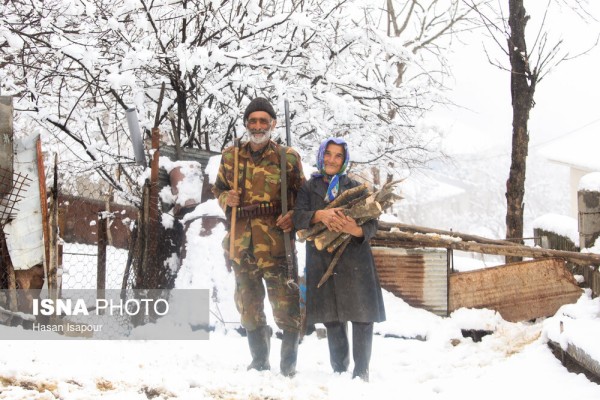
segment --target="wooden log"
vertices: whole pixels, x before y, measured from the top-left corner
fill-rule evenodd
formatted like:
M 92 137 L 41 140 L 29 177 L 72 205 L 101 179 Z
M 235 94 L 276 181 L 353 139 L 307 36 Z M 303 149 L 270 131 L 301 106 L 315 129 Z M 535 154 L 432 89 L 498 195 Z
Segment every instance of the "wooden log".
M 342 193 L 326 206 L 326 209 L 330 209 L 332 208 L 339 207 L 344 204 L 349 202 L 355 198 L 363 195 L 365 191 L 369 191 L 366 184 L 362 184 L 360 185 L 345 191 Z
M 395 185 L 401 182 L 402 180 L 398 181 L 394 181 L 386 183 L 379 191 L 375 192 L 375 200 L 381 204 L 387 204 L 391 205 L 394 201 L 402 199 L 402 197 L 397 195 L 394 193 Z
M 517 243 L 505 240 L 491 239 L 479 236 L 457 232 L 424 227 L 400 223 L 379 222 L 378 230 L 386 231 L 390 231 L 395 228 L 407 232 L 428 234 L 426 233 L 431 233 L 459 238 L 465 241 L 472 241 L 480 243 L 488 244 L 507 245 L 512 246 Z
M 298 242 L 302 242 L 306 240 L 311 241 L 318 235 L 328 228 L 321 222 L 318 223 L 307 229 L 300 230 L 296 232 Z M 350 209 L 358 204 L 363 201 L 367 201 L 367 198 L 371 196 L 368 192 L 366 195 L 362 193 L 358 193 L 358 197 L 347 196 L 346 200 L 350 199 L 348 204 L 342 204 L 338 203 L 337 208 Z M 343 193 L 340 196 L 352 190 L 357 188 L 353 188 Z M 328 209 L 332 208 L 331 204 L 324 209 Z M 339 199 L 337 198 L 333 201 L 335 202 Z
M 305 240 L 309 240 L 308 238 L 312 238 L 310 240 L 313 240 L 316 235 L 322 232 L 328 228 L 321 222 L 318 222 L 311 227 L 307 229 L 300 230 L 296 232 L 297 240 L 300 242 L 304 242 Z
M 515 244 L 511 246 L 507 245 L 485 244 L 480 243 L 463 241 L 456 238 L 445 238 L 438 236 L 408 233 L 409 232 L 389 232 L 378 230 L 376 237 L 380 242 L 406 241 L 426 247 L 432 247 L 445 248 L 479 253 L 512 256 L 535 258 L 548 257 L 556 257 L 564 259 L 579 265 L 600 265 L 600 255 L 591 253 L 581 253 L 538 248 Z
M 343 233 L 335 239 L 327 248 L 328 253 L 333 253 L 334 250 L 344 243 L 344 241 L 350 237 L 351 235 L 347 233 Z
M 379 203 L 373 201 L 363 205 L 358 205 L 349 210 L 344 211 L 345 214 L 356 220 L 361 219 L 373 219 L 378 218 L 382 211 Z M 336 232 L 334 231 L 326 230 L 314 238 L 315 245 L 318 250 L 322 250 L 334 242 L 339 236 L 343 234 L 342 232 Z

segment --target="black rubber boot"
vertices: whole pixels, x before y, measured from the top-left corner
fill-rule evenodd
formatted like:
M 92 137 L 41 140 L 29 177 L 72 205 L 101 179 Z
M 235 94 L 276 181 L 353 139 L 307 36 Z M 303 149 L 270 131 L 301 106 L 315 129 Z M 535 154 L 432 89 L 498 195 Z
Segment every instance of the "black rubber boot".
M 247 331 L 248 342 L 252 358 L 252 362 L 247 368 L 248 370 L 253 369 L 261 371 L 270 369 L 269 357 L 270 349 L 270 340 L 272 333 L 272 329 L 268 326 L 263 326 L 251 331 Z
M 299 339 L 299 332 L 283 331 L 283 336 L 282 340 L 281 353 L 280 370 L 282 374 L 287 377 L 292 377 L 295 375 L 296 371 L 297 356 Z
M 347 324 L 344 322 L 329 322 L 331 323 L 326 323 L 328 344 L 330 355 L 330 362 L 334 372 L 339 373 L 347 371 L 349 364 L 349 346 L 347 328 Z
M 369 366 L 372 349 L 373 327 L 373 323 L 362 323 L 352 322 L 353 332 L 353 353 L 354 365 L 353 378 L 358 377 L 364 381 L 369 382 Z

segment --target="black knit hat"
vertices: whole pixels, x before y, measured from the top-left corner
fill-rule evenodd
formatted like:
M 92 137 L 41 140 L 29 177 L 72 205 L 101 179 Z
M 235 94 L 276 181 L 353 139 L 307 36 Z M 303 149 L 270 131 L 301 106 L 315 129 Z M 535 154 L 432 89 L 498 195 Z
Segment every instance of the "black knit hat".
M 250 114 L 257 111 L 263 111 L 269 114 L 272 118 L 276 120 L 277 118 L 276 114 L 270 102 L 266 99 L 261 97 L 256 97 L 258 98 L 253 99 L 246 108 L 243 119 L 244 125 L 246 125 L 247 120 Z

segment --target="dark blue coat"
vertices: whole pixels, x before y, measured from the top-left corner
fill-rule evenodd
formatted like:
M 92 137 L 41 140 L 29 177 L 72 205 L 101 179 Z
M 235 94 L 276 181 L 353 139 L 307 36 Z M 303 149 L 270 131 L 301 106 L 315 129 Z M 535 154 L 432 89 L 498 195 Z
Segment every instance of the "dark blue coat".
M 312 241 L 306 241 L 306 276 L 307 298 L 306 302 L 307 324 L 337 321 L 380 322 L 385 320 L 385 312 L 381 289 L 370 246 L 368 241 L 375 235 L 377 228 L 377 221 L 373 220 L 362 225 L 364 237 L 360 238 L 353 237 L 344 251 L 335 268 L 334 273 L 321 287 L 317 288 L 318 283 L 327 269 L 335 253 L 328 253 L 325 249 L 319 252 Z M 297 195 L 293 218 L 296 230 L 306 229 L 310 227 L 310 222 L 315 212 L 326 207 L 324 199 L 328 185 L 320 178 L 312 178 L 302 186 Z M 340 193 L 360 184 L 344 175 L 340 178 Z

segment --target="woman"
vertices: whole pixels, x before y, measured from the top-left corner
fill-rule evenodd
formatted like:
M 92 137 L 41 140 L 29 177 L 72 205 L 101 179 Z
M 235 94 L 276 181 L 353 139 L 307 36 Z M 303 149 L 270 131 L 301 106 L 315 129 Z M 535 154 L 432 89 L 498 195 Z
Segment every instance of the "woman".
M 348 144 L 341 138 L 330 138 L 322 141 L 317 158 L 317 172 L 302 187 L 298 193 L 293 219 L 296 229 L 306 229 L 315 224 L 321 222 L 331 231 L 350 233 L 352 238 L 335 267 L 335 272 L 320 288 L 316 287 L 332 260 L 333 254 L 324 250 L 318 251 L 313 242 L 306 242 L 306 280 L 307 294 L 306 311 L 307 325 L 322 323 L 326 326 L 331 364 L 335 373 L 348 370 L 349 360 L 349 345 L 347 327 L 347 322 L 352 321 L 353 352 L 354 366 L 353 376 L 368 381 L 373 331 L 373 323 L 385 321 L 385 312 L 380 284 L 375 268 L 369 241 L 376 233 L 377 221 L 373 220 L 358 226 L 354 219 L 345 216 L 339 208 L 325 209 L 328 203 L 344 191 L 359 185 L 359 183 L 349 178 L 345 173 L 349 160 Z

